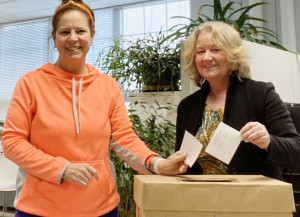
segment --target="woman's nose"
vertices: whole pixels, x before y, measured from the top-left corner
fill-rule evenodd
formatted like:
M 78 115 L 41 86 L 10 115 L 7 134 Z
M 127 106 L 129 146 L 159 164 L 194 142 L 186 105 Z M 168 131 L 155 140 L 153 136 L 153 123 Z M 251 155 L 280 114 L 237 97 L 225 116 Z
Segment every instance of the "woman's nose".
M 76 33 L 71 32 L 68 39 L 70 41 L 76 41 L 78 38 Z
M 203 59 L 206 60 L 211 60 L 212 58 L 210 51 L 206 51 L 204 54 Z

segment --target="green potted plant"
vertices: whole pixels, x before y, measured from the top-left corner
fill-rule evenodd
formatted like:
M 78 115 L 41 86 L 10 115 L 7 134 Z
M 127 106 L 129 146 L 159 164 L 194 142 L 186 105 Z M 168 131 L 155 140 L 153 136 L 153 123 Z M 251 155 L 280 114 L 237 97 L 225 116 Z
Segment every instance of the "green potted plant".
M 174 32 L 167 37 L 163 40 L 169 40 L 171 37 L 173 41 L 174 40 L 185 38 L 190 35 L 194 28 L 204 22 L 213 20 L 222 21 L 231 25 L 238 31 L 239 31 L 242 37 L 246 40 L 257 43 L 275 47 L 279 49 L 286 50 L 278 41 L 277 34 L 273 31 L 266 28 L 262 26 L 258 26 L 251 24 L 251 21 L 258 21 L 262 23 L 266 23 L 267 21 L 263 19 L 255 17 L 249 15 L 249 11 L 256 7 L 268 4 L 267 2 L 261 2 L 252 4 L 248 6 L 242 7 L 241 3 L 229 1 L 224 7 L 219 0 L 214 0 L 213 5 L 205 4 L 200 7 L 198 13 L 198 17 L 195 19 L 180 16 L 172 17 L 175 18 L 182 18 L 189 19 L 190 23 L 185 25 L 183 24 L 179 24 L 174 26 L 169 30 Z M 203 8 L 208 7 L 213 9 L 213 15 L 214 16 L 210 17 L 201 13 Z M 235 9 L 232 7 L 239 4 L 240 8 Z M 177 29 L 176 32 L 172 30 Z
M 162 156 L 162 157 L 166 158 L 172 154 L 174 150 L 175 138 L 175 126 L 168 120 L 161 116 L 156 112 L 159 110 L 168 110 L 172 108 L 168 106 L 161 106 L 157 104 L 158 108 L 152 106 L 148 107 L 144 103 L 134 102 L 135 106 L 138 110 L 148 115 L 142 119 L 137 110 L 129 110 L 129 115 L 130 119 L 133 124 L 133 128 L 136 133 L 148 146 L 152 150 L 156 152 Z M 111 159 L 114 164 L 116 170 L 117 178 L 117 186 L 118 192 L 120 196 L 120 203 L 118 207 L 119 217 L 135 217 L 135 203 L 133 197 L 133 176 L 139 173 L 132 169 L 121 159 L 111 150 Z M 161 117 L 164 121 L 158 121 Z
M 98 65 L 119 82 L 121 86 L 125 86 L 125 90 L 129 89 L 126 87 L 135 87 L 135 90 L 140 91 L 175 91 L 179 89 L 180 83 L 180 47 L 176 44 L 173 45 L 164 40 L 165 34 L 161 31 L 156 34 L 147 33 L 144 37 L 131 40 L 120 41 L 119 39 L 114 41 L 113 45 L 109 48 L 108 53 L 103 57 L 101 54 L 98 59 Z M 121 47 L 125 44 L 124 48 Z

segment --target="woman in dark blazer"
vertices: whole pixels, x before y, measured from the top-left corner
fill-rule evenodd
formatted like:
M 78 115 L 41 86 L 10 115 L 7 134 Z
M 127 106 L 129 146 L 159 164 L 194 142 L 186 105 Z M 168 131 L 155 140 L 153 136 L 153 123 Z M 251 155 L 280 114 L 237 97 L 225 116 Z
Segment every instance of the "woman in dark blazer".
M 177 120 L 176 151 L 180 149 L 185 130 L 194 135 L 204 146 L 195 164 L 188 170 L 187 174 L 259 174 L 278 179 L 282 179 L 280 167 L 300 167 L 300 137 L 295 128 L 285 105 L 275 91 L 273 84 L 251 80 L 247 49 L 237 31 L 226 23 L 216 21 L 212 21 L 199 25 L 185 42 L 185 49 L 186 71 L 192 76 L 195 83 L 201 89 L 181 101 L 178 107 Z M 205 152 L 207 146 L 213 133 L 221 121 L 241 132 L 241 142 L 229 165 L 224 163 Z

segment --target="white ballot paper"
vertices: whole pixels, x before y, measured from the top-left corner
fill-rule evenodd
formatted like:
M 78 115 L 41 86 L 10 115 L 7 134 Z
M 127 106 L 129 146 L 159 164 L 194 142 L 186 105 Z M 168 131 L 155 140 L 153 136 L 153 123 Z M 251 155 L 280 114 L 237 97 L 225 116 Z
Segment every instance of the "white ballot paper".
M 227 164 L 229 164 L 240 143 L 240 132 L 222 122 L 220 122 L 220 123 L 212 136 L 212 137 L 205 151 L 211 155 L 217 158 L 223 162 Z
M 190 166 L 191 168 L 197 159 L 203 146 L 198 140 L 198 139 L 191 134 L 187 131 L 185 131 L 184 137 L 182 142 L 181 147 L 179 151 L 183 153 L 187 153 L 186 163 Z

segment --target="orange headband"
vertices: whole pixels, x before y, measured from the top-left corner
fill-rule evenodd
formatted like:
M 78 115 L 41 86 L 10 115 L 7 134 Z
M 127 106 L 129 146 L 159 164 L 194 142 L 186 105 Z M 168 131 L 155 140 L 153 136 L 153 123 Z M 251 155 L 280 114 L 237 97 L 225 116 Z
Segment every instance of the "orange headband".
M 70 0 L 70 1 L 64 4 L 57 8 L 53 16 L 53 17 L 62 9 L 68 5 L 72 4 L 73 5 L 78 7 L 82 9 L 86 12 L 87 12 L 90 17 L 91 20 L 93 25 L 94 25 L 94 18 L 90 10 L 85 6 L 79 3 L 75 3 L 74 1 Z

